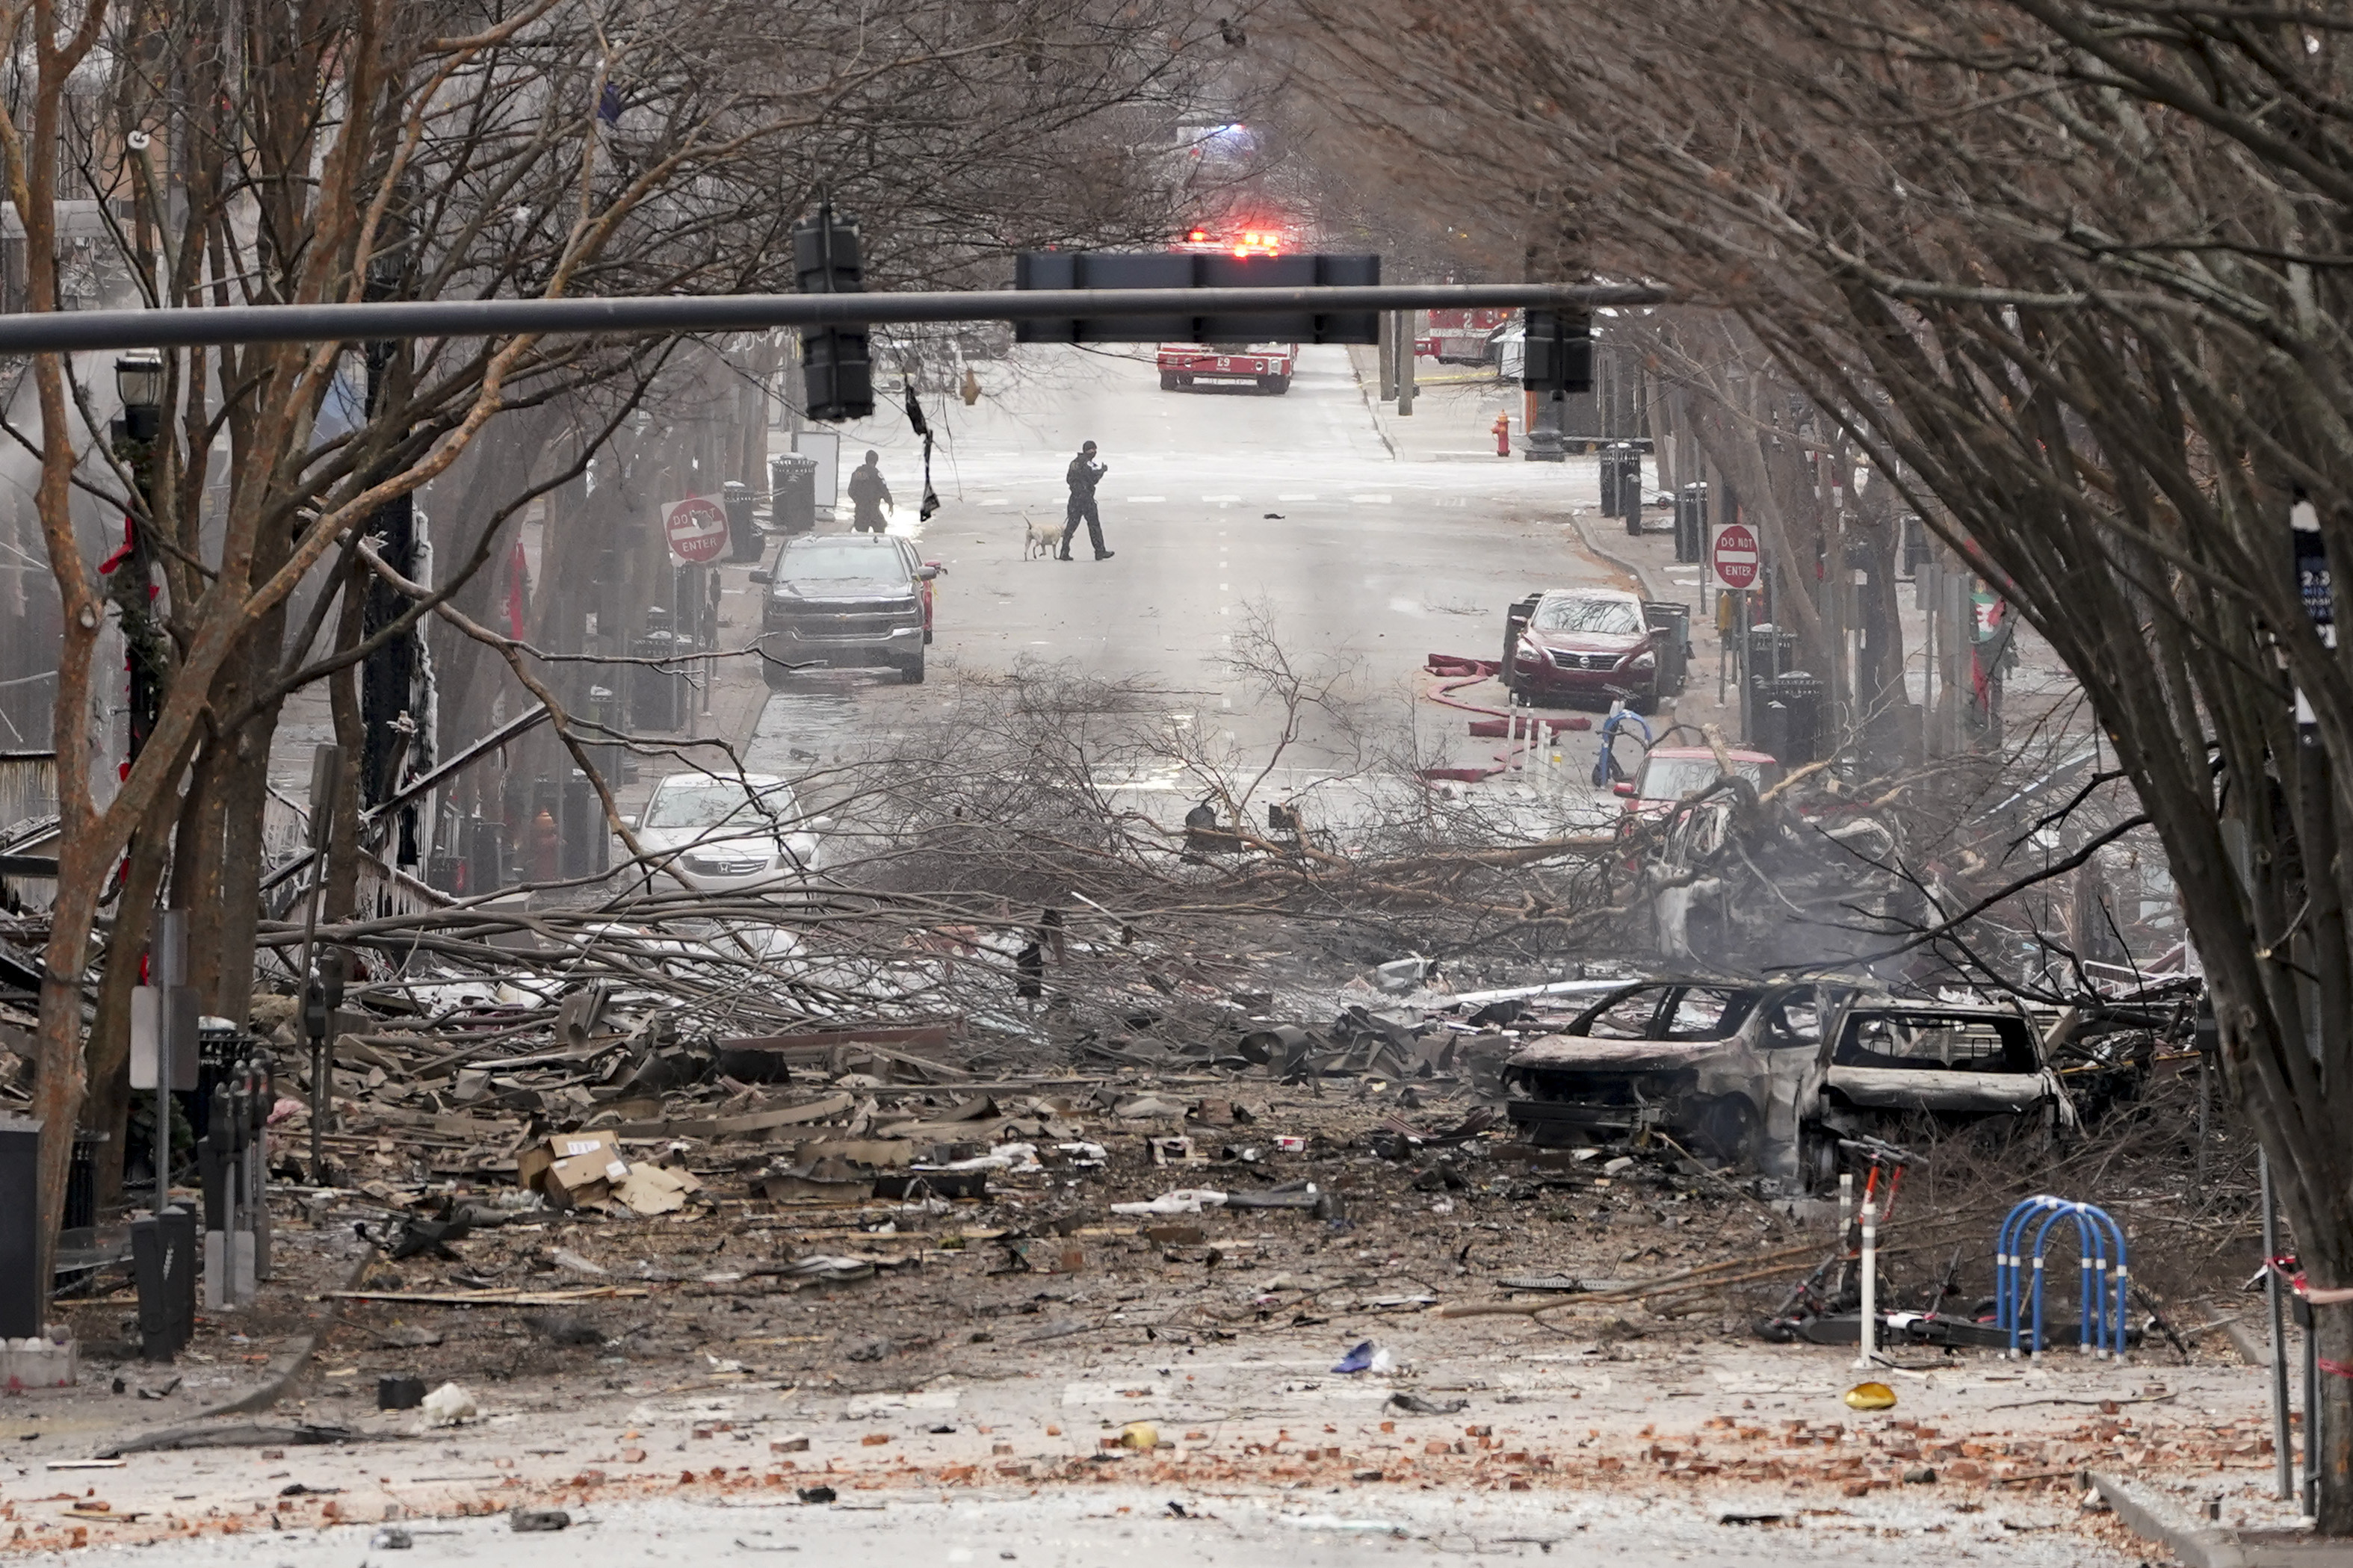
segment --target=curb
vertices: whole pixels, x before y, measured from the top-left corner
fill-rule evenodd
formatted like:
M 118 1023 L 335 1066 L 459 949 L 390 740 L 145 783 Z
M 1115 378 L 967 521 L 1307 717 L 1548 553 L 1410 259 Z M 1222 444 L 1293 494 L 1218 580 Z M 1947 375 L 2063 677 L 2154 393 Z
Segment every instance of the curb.
M 1644 598 L 1655 601 L 1662 600 L 1663 596 L 1652 583 L 1649 571 L 1642 566 L 1600 548 L 1582 518 L 1571 512 L 1566 519 L 1577 532 L 1587 553 L 1632 576 L 1641 586 Z
M 340 1304 L 331 1300 L 321 1321 L 270 1363 L 264 1384 L 237 1399 L 196 1413 L 189 1421 L 194 1423 L 221 1416 L 253 1414 L 271 1407 L 281 1398 L 308 1364 L 322 1338 L 338 1321 Z M 345 1291 L 358 1289 L 366 1272 L 379 1256 L 372 1247 L 335 1289 Z
M 2154 1491 L 2116 1476 L 2095 1471 L 2089 1473 L 2092 1486 L 2115 1511 L 2120 1521 L 2139 1536 L 2161 1544 L 2189 1568 L 2248 1568 L 2248 1558 L 2225 1532 L 2188 1517 Z
M 1367 385 L 1363 368 L 1356 363 L 1355 353 L 1349 355 L 1350 366 L 1374 429 L 1393 461 L 1402 461 L 1388 431 L 1372 387 Z

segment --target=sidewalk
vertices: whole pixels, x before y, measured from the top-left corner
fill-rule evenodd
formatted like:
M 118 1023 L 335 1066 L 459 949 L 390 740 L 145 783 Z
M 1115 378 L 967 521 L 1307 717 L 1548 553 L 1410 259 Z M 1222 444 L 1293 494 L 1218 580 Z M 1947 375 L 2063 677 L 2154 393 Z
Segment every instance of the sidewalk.
M 1744 742 L 1733 637 L 1716 632 L 1717 592 L 1701 564 L 1676 562 L 1672 509 L 1645 508 L 1640 536 L 1627 533 L 1622 519 L 1601 514 L 1598 456 L 1571 454 L 1557 468 L 1562 504 L 1549 515 L 1570 551 L 1615 573 L 1649 601 L 1685 605 L 1691 616 L 1687 685 L 1682 694 L 1663 701 L 1650 723 L 1654 733 L 1672 725 L 1719 724 L 1727 741 Z M 1350 350 L 1375 426 L 1400 462 L 1524 462 L 1519 387 L 1467 367 L 1441 366 L 1428 359 L 1417 363 L 1425 374 L 1412 415 L 1401 416 L 1376 397 L 1377 369 L 1372 348 Z M 2044 639 L 2021 623 L 2014 630 L 2020 665 L 2006 677 L 2006 709 L 2013 722 L 2069 695 L 2076 685 Z M 1917 704 L 1928 695 L 1927 617 L 1913 578 L 1898 583 L 1898 613 L 1910 699 Z M 1510 412 L 1514 420 L 1514 456 L 1508 460 L 1495 458 L 1491 426 L 1497 412 Z M 1463 694 L 1501 706 L 1501 689 L 1481 686 Z M 1655 468 L 1646 461 L 1646 487 L 1656 487 Z M 1465 650 L 1493 658 L 1485 648 Z
M 1571 453 L 1559 464 L 1540 466 L 1557 478 L 1557 504 L 1540 510 L 1538 518 L 1556 528 L 1565 551 L 1600 566 L 1597 575 L 1639 592 L 1646 600 L 1688 604 L 1692 611 L 1690 681 L 1682 695 L 1665 700 L 1650 724 L 1655 733 L 1673 724 L 1725 723 L 1726 739 L 1738 740 L 1737 693 L 1726 680 L 1724 703 L 1716 695 L 1718 640 L 1714 633 L 1712 595 L 1702 605 L 1697 568 L 1674 566 L 1671 515 L 1656 511 L 1645 515 L 1646 531 L 1640 539 L 1626 534 L 1620 520 L 1599 517 L 1599 456 Z M 1471 367 L 1441 366 L 1428 358 L 1417 363 L 1423 374 L 1412 416 L 1402 416 L 1376 397 L 1377 368 L 1372 349 L 1356 346 L 1350 352 L 1375 426 L 1400 462 L 1526 464 L 1519 385 Z M 1491 426 L 1499 411 L 1513 416 L 1513 454 L 1508 459 L 1496 457 Z M 1461 689 L 1462 698 L 1500 708 L 1506 703 L 1501 685 L 1490 682 Z M 1503 632 L 1499 624 L 1479 646 L 1461 650 L 1482 658 L 1494 658 Z M 1541 576 L 1531 576 L 1525 592 L 1546 585 Z
M 723 772 L 730 764 L 722 746 L 733 748 L 738 761 L 752 739 L 770 694 L 758 659 L 746 654 L 709 661 L 691 660 L 683 667 L 691 685 L 686 727 L 674 732 L 643 734 L 641 741 L 676 747 L 675 763 L 658 755 L 640 755 L 635 780 L 615 787 L 615 799 L 625 814 L 636 812 L 662 776 L 698 766 Z M 750 581 L 750 573 L 767 560 L 759 563 L 717 563 L 722 586 L 719 646 L 730 651 L 749 647 L 760 633 L 764 587 Z
M 1482 367 L 1444 364 L 1427 357 L 1417 359 L 1417 394 L 1412 415 L 1401 416 L 1376 396 L 1379 383 L 1376 349 L 1356 344 L 1347 351 L 1377 428 L 1398 460 L 1410 462 L 1480 462 L 1489 464 L 1521 461 L 1521 389 L 1516 382 L 1503 381 Z M 1497 458 L 1492 425 L 1499 411 L 1512 415 L 1514 452 L 1510 459 Z

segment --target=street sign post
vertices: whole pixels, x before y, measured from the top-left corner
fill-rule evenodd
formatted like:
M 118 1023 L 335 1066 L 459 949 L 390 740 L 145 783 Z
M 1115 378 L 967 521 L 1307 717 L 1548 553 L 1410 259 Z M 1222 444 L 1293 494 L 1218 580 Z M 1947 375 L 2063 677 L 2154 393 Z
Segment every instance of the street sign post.
M 661 511 L 663 528 L 671 556 L 679 564 L 704 564 L 716 560 L 728 549 L 730 534 L 724 508 L 719 500 L 700 496 L 663 504 Z
M 1759 572 L 1759 552 L 1757 539 L 1748 526 L 1734 521 L 1719 523 L 1711 530 L 1708 555 L 1713 578 L 1719 586 L 1729 591 L 1745 591 L 1756 585 Z

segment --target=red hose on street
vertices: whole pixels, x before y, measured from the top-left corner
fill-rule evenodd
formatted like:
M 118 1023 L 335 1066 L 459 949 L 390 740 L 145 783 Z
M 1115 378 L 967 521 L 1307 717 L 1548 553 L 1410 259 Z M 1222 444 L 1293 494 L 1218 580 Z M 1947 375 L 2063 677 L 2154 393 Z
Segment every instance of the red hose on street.
M 1500 661 L 1434 653 L 1426 656 L 1426 669 L 1441 678 L 1427 694 L 1435 702 L 1464 711 L 1487 716 L 1489 722 L 1472 721 L 1469 732 L 1479 737 L 1509 735 L 1512 711 L 1457 698 L 1453 692 L 1500 673 Z M 1524 740 L 1493 753 L 1496 761 L 1493 766 L 1435 767 L 1419 770 L 1425 782 L 1482 782 L 1521 765 L 1528 742 Z M 1589 731 L 1592 721 L 1581 714 L 1562 719 L 1544 718 L 1538 721 L 1554 735 L 1563 730 Z M 1523 726 L 1534 716 L 1520 714 Z

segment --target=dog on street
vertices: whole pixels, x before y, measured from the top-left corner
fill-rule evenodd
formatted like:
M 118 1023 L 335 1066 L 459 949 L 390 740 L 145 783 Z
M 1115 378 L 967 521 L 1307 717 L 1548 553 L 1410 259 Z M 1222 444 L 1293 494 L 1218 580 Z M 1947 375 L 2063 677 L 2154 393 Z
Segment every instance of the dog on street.
M 1061 529 L 1059 522 L 1037 521 L 1025 513 L 1023 519 L 1025 529 L 1024 559 L 1041 558 L 1053 554 L 1060 546 Z

